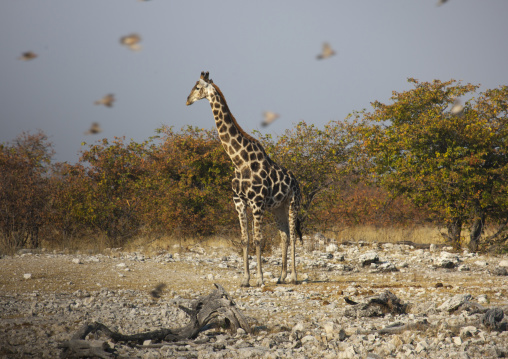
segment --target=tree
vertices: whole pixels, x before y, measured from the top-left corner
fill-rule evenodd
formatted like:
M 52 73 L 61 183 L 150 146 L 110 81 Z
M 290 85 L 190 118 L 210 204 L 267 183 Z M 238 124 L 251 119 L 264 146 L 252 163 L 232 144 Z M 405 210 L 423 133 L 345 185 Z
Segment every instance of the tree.
M 171 234 L 178 233 L 184 235 L 208 235 L 220 232 L 225 228 L 237 223 L 236 212 L 233 207 L 231 181 L 233 174 L 233 168 L 228 156 L 223 149 L 216 130 L 206 130 L 190 127 L 184 129 L 179 133 L 175 133 L 171 127 L 164 127 L 156 131 L 160 134 L 160 142 L 150 144 L 147 166 L 148 173 L 143 183 L 146 205 L 143 211 L 146 223 L 155 231 L 159 230 Z
M 505 220 L 508 207 L 508 192 L 505 184 L 508 172 L 508 158 L 506 153 L 508 134 L 507 130 L 508 87 L 487 91 L 466 101 L 462 111 L 450 111 L 450 106 L 461 96 L 470 97 L 479 87 L 469 84 L 463 85 L 453 80 L 447 81 L 420 82 L 415 79 L 408 79 L 416 88 L 400 93 L 394 92 L 389 105 L 377 101 L 372 104 L 374 111 L 370 113 L 365 111 L 353 113 L 356 123 L 355 129 L 361 152 L 374 182 L 387 189 L 394 195 L 403 195 L 416 205 L 427 207 L 434 219 L 445 224 L 448 230 L 447 236 L 456 247 L 460 246 L 460 236 L 464 225 L 471 225 L 470 249 L 476 250 L 486 220 Z
M 124 143 L 124 138 L 115 138 L 112 143 L 104 139 L 92 145 L 81 153 L 80 163 L 72 168 L 67 172 L 71 179 L 79 183 L 84 192 L 85 196 L 81 194 L 71 195 L 77 213 L 81 217 L 81 221 L 91 228 L 101 231 L 110 239 L 117 242 L 136 234 L 140 228 L 138 206 L 142 203 L 141 184 L 146 171 L 143 167 L 146 156 L 145 143 L 140 144 L 131 140 L 128 144 Z
M 25 132 L 18 136 L 13 142 L 0 145 L 0 229 L 6 246 L 13 249 L 29 245 L 36 247 L 40 245 L 39 231 L 44 222 L 45 213 L 48 208 L 48 196 L 49 190 L 47 177 L 53 152 L 52 146 L 44 132 L 39 131 L 35 135 Z

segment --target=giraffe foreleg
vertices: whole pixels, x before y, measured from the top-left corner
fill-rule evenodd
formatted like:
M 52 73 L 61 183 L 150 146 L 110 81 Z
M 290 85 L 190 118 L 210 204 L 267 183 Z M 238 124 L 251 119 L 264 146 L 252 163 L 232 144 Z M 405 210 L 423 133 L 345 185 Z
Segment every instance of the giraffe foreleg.
M 234 196 L 235 207 L 239 215 L 239 219 L 241 230 L 241 244 L 243 252 L 244 271 L 244 275 L 241 283 L 241 287 L 249 287 L 250 276 L 249 267 L 248 257 L 249 247 L 249 241 L 248 222 L 245 203 L 238 197 Z
M 257 267 L 257 280 L 256 285 L 259 287 L 264 284 L 263 279 L 262 265 L 261 250 L 262 240 L 261 225 L 263 216 L 263 212 L 259 209 L 253 209 L 253 220 L 254 244 L 256 249 Z

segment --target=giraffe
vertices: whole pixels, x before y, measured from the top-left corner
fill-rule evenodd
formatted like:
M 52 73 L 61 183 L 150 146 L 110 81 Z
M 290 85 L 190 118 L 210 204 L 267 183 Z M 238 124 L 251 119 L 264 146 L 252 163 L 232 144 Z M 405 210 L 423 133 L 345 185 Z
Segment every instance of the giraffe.
M 287 264 L 288 244 L 291 251 L 291 271 L 290 283 L 297 284 L 297 278 L 295 256 L 295 243 L 297 233 L 302 243 L 302 237 L 298 215 L 301 198 L 299 185 L 293 173 L 287 170 L 270 159 L 260 142 L 248 134 L 241 128 L 229 109 L 224 96 L 219 88 L 209 77 L 209 73 L 202 72 L 200 78 L 192 89 L 187 99 L 187 107 L 199 100 L 206 98 L 209 102 L 212 109 L 220 140 L 224 149 L 234 164 L 235 174 L 232 183 L 234 204 L 238 213 L 241 230 L 241 242 L 243 253 L 244 275 L 241 283 L 241 287 L 249 287 L 250 278 L 248 253 L 249 249 L 249 233 L 248 228 L 247 207 L 252 208 L 253 220 L 253 243 L 256 249 L 257 269 L 257 286 L 263 286 L 263 276 L 261 258 L 261 246 L 262 242 L 261 225 L 265 211 L 269 210 L 274 214 L 281 238 L 282 258 L 282 264 L 278 283 L 285 282 L 287 275 Z

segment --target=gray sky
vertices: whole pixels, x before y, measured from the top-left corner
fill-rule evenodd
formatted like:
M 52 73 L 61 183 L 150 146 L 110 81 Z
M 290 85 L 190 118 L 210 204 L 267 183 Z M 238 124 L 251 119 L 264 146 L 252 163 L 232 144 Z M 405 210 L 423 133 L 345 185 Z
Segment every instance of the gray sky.
M 352 111 L 368 108 L 373 100 L 387 102 L 393 90 L 400 92 L 412 88 L 406 78 L 413 77 L 423 81 L 454 79 L 482 85 L 481 90 L 508 84 L 508 0 L 450 0 L 438 8 L 436 0 L 264 1 L 183 1 L 153 0 L 144 2 L 133 0 L 2 0 L 0 8 L 0 142 L 10 141 L 23 131 L 43 130 L 53 143 L 58 161 L 76 162 L 82 142 L 92 143 L 105 137 L 123 136 L 140 142 L 155 134 L 155 130 L 164 124 L 174 126 L 177 130 L 186 125 L 213 128 L 214 122 L 208 102 L 202 101 L 186 108 L 186 98 L 202 70 L 210 71 L 210 76 L 223 92 L 231 110 L 242 127 L 249 132 L 256 129 L 278 135 L 301 120 L 321 126 L 332 120 L 342 120 Z M 134 32 L 142 36 L 141 51 L 134 52 L 119 44 L 119 37 Z M 268 128 L 261 128 L 262 113 L 267 110 L 279 113 L 281 117 Z M 316 58 L 326 40 L 338 54 L 320 62 Z M 94 101 L 112 92 L 118 99 L 112 108 L 94 105 Z M 99 122 L 105 132 L 95 136 L 83 135 L 92 122 Z M 31 61 L 17 60 L 24 51 L 34 51 L 39 57 Z

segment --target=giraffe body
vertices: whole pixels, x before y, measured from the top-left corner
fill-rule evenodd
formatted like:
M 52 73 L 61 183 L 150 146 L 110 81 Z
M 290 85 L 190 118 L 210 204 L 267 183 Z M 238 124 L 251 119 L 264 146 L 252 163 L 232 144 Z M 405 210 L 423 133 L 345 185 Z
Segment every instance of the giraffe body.
M 200 78 L 196 83 L 187 99 L 187 106 L 205 97 L 211 106 L 222 145 L 234 164 L 235 170 L 235 177 L 232 182 L 232 186 L 234 194 L 233 198 L 240 222 L 244 262 L 244 277 L 240 286 L 249 286 L 250 277 L 248 260 L 249 242 L 247 207 L 252 208 L 253 220 L 253 243 L 256 249 L 257 267 L 257 286 L 263 285 L 263 278 L 261 258 L 261 246 L 262 242 L 261 225 L 265 211 L 269 210 L 274 213 L 281 238 L 282 256 L 282 267 L 278 283 L 285 281 L 287 274 L 287 252 L 290 245 L 292 264 L 291 283 L 297 283 L 295 255 L 296 234 L 301 238 L 298 215 L 301 199 L 299 185 L 294 175 L 290 172 L 270 159 L 260 142 L 243 131 L 231 113 L 222 92 L 208 77 L 208 73 L 202 72 Z

